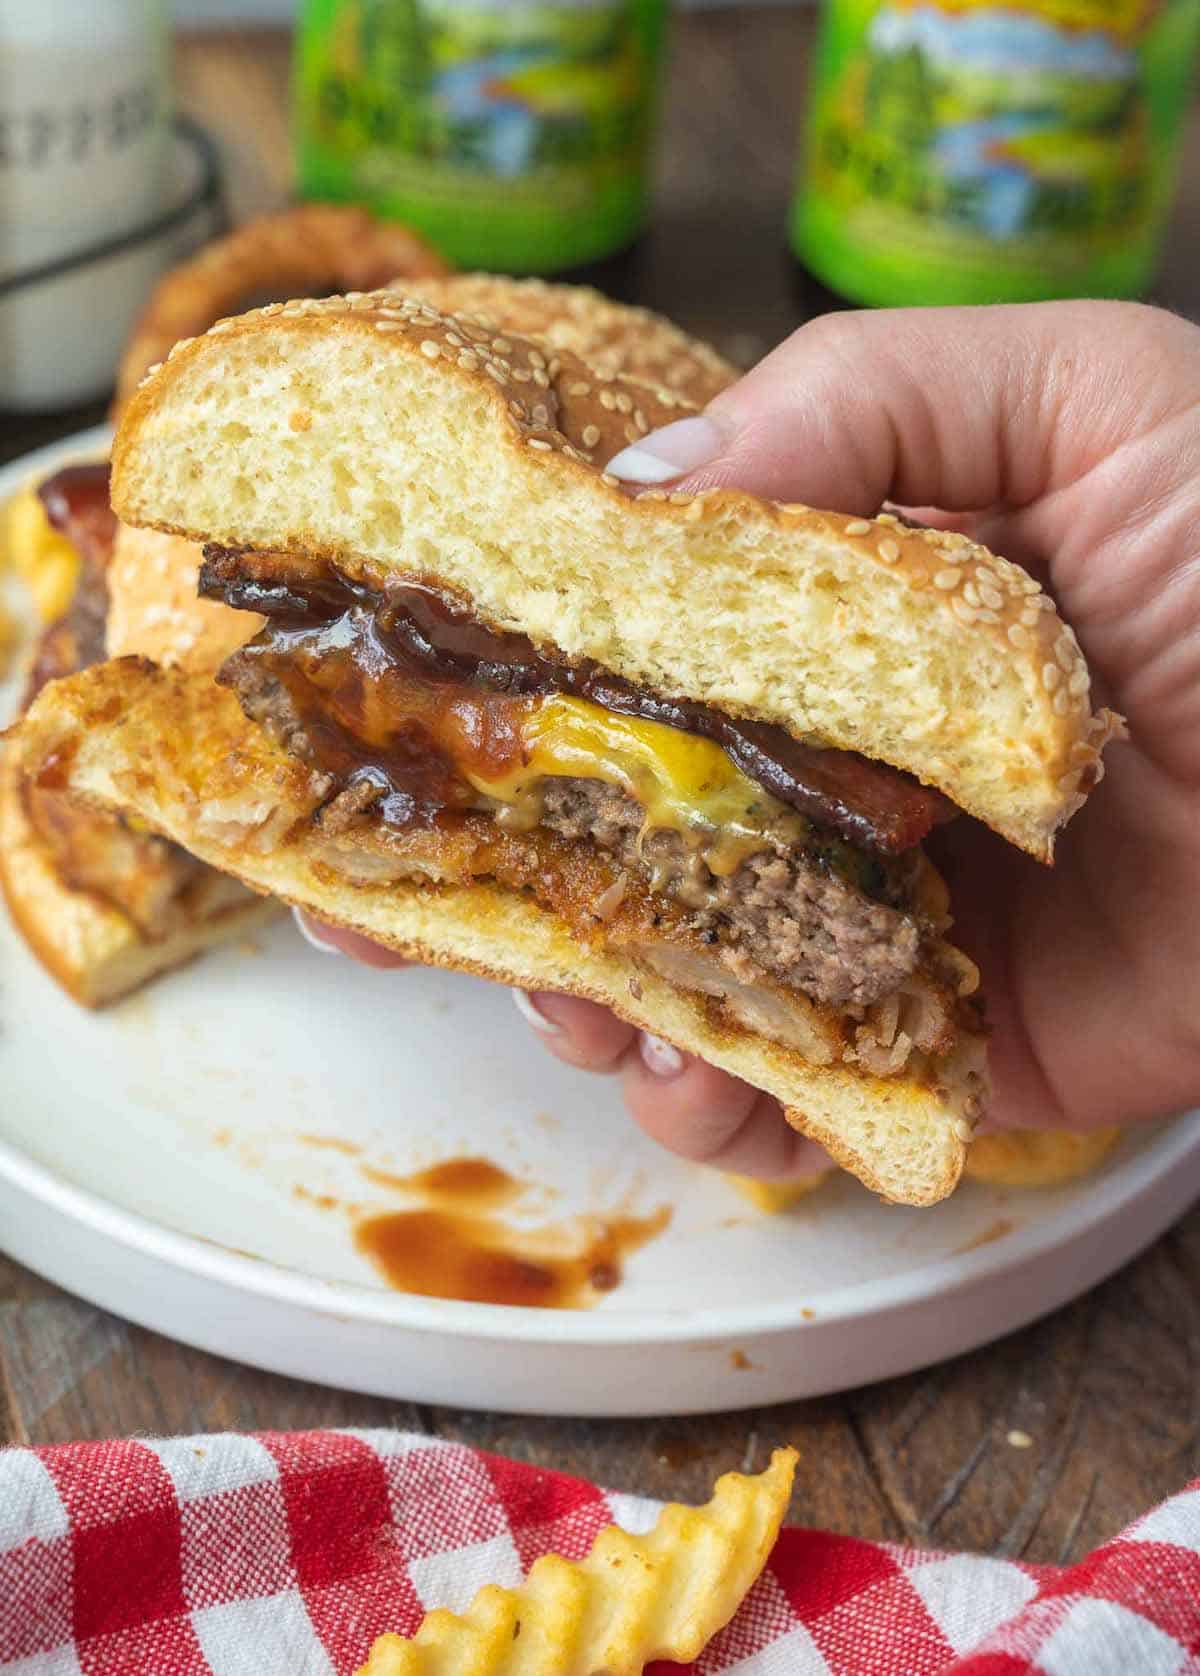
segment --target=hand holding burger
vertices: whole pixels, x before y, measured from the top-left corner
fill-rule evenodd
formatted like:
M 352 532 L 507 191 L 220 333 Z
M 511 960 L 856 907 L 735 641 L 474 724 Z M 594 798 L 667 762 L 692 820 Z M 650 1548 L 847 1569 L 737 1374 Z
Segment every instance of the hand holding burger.
M 985 1125 L 1086 1129 L 1166 1115 L 1200 1099 L 1200 350 L 1200 329 L 1164 312 L 1133 305 L 1083 302 L 968 310 L 895 311 L 829 316 L 805 326 L 697 418 L 656 433 L 611 463 L 625 480 L 693 489 L 733 483 L 768 496 L 866 514 L 888 499 L 969 534 L 1045 577 L 1111 705 L 1128 719 L 1130 742 L 1109 752 L 1103 790 L 1060 836 L 1053 871 L 1039 866 L 973 821 L 949 825 L 929 845 L 952 889 L 957 940 L 978 962 L 988 1003 L 993 1094 Z M 532 996 L 544 1045 L 571 1064 L 620 1074 L 632 1116 L 670 1150 L 732 1170 L 776 1177 L 822 1167 L 828 1160 L 782 1122 L 773 1101 L 717 1070 L 643 1041 L 623 1022 L 570 996 Z

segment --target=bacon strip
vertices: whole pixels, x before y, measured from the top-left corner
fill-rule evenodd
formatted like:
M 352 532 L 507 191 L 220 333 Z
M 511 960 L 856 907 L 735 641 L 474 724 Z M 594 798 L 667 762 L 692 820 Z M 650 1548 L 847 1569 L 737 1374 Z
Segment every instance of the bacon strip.
M 268 625 L 247 650 L 250 654 L 269 645 L 297 649 L 299 636 L 328 636 L 329 657 L 335 646 L 344 651 L 366 631 L 370 668 L 359 671 L 363 681 L 377 683 L 384 666 L 392 662 L 435 682 L 465 682 L 510 695 L 568 691 L 618 713 L 656 721 L 712 739 L 761 787 L 820 826 L 861 847 L 892 856 L 916 846 L 936 823 L 954 815 L 953 804 L 898 770 L 855 753 L 798 741 L 781 727 L 734 718 L 707 704 L 653 693 L 586 660 L 573 662 L 517 633 L 495 630 L 444 593 L 410 584 L 392 586 L 382 595 L 303 555 L 257 554 L 208 546 L 200 580 L 201 593 L 268 616 Z

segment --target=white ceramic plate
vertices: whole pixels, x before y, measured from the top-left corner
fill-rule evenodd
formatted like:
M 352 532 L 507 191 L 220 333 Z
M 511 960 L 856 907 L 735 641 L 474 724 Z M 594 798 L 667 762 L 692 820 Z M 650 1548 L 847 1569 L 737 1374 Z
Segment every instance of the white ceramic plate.
M 969 1185 L 932 1212 L 888 1207 L 841 1179 L 784 1217 L 758 1216 L 724 1179 L 665 1157 L 631 1128 L 611 1083 L 571 1072 L 535 1049 L 501 989 L 437 972 L 376 973 L 316 954 L 285 923 L 207 958 L 98 1017 L 65 1000 L 7 925 L 0 927 L 0 1242 L 14 1257 L 96 1304 L 195 1345 L 291 1375 L 389 1396 L 509 1411 L 609 1415 L 717 1410 L 827 1392 L 923 1366 L 1008 1332 L 1057 1306 L 1114 1270 L 1165 1228 L 1195 1195 L 1200 1167 L 1200 1112 L 1128 1142 L 1094 1179 L 1059 1191 L 1004 1193 Z M 674 1210 L 670 1227 L 627 1262 L 623 1284 L 588 1311 L 541 1311 L 443 1301 L 392 1292 L 354 1247 L 346 1204 L 396 1211 L 404 1200 L 364 1178 L 362 1162 L 401 1174 L 453 1155 L 482 1155 L 536 1184 L 519 1207 L 536 1223 L 584 1212 Z M 97 432 L 0 472 L 0 495 L 62 453 L 96 445 Z M 313 1145 L 313 1136 L 359 1149 Z

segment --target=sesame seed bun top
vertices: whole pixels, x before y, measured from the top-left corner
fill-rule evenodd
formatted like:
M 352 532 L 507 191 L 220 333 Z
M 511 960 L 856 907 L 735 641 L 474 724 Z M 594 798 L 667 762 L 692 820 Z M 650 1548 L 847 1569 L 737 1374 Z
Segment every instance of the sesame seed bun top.
M 736 490 L 634 493 L 603 470 L 617 451 L 693 406 L 672 390 L 602 369 L 570 349 L 394 289 L 272 306 L 219 324 L 202 338 L 179 346 L 132 400 L 114 446 L 114 505 L 124 520 L 230 546 L 315 552 L 368 581 L 413 575 L 466 594 L 482 616 L 662 692 L 691 698 L 905 768 L 1032 853 L 1049 860 L 1055 833 L 1101 776 L 1100 750 L 1116 724 L 1090 707 L 1088 673 L 1074 636 L 1031 575 L 957 534 L 907 527 L 885 514 L 871 520 L 768 501 Z

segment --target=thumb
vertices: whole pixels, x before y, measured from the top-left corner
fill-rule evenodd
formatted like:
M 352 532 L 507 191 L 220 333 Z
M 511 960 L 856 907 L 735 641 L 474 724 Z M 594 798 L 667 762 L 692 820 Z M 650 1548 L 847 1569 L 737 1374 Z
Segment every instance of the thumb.
M 1164 406 L 1180 399 L 1179 377 L 1156 381 L 1153 364 L 1197 352 L 1193 329 L 1157 310 L 1126 304 L 1076 302 L 1033 305 L 858 312 L 823 316 L 802 327 L 698 416 L 664 427 L 618 455 L 607 468 L 629 483 L 657 484 L 682 478 L 688 490 L 734 485 L 765 496 L 860 514 L 874 512 L 884 500 L 961 512 L 995 506 L 1026 507 L 1075 481 L 1114 448 L 1162 421 Z M 1137 381 L 1127 377 L 1140 337 L 1152 362 Z

